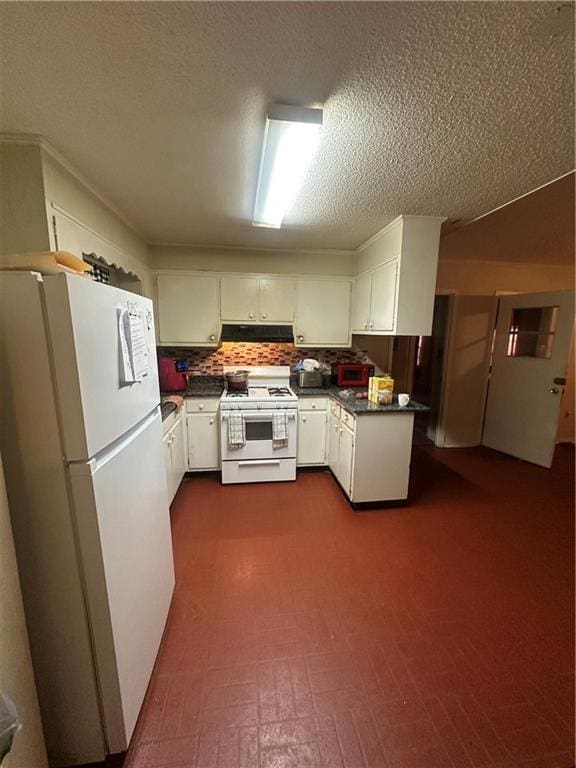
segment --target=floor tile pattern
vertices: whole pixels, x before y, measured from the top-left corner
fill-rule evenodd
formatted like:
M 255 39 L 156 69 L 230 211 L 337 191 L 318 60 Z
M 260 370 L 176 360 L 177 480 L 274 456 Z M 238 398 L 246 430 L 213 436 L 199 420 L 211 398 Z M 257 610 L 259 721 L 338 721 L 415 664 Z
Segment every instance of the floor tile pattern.
M 130 768 L 569 768 L 574 762 L 574 659 L 572 451 L 561 448 L 551 472 L 484 449 L 444 450 L 418 446 L 413 459 L 412 504 L 406 508 L 353 512 L 328 472 L 301 473 L 295 483 L 223 486 L 213 477 L 195 477 L 184 482 L 172 508 L 177 585 L 170 617 L 151 684 L 125 765 Z

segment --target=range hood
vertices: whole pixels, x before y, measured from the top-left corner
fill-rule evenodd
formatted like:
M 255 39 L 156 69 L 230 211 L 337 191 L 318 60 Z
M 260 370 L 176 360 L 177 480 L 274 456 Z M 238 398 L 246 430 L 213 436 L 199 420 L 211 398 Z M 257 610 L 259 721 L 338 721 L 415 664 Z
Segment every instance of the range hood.
M 294 343 L 293 327 L 290 325 L 255 325 L 223 324 L 222 329 L 221 338 L 222 342 L 258 342 L 281 343 Z

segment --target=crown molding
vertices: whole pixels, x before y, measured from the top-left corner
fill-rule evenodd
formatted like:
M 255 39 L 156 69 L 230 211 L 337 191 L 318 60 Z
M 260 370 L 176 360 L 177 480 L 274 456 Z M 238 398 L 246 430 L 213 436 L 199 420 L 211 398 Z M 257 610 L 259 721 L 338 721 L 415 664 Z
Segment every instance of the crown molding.
M 441 223 L 445 221 L 447 217 L 439 216 L 416 215 L 408 214 L 401 214 L 395 218 L 388 224 L 373 235 L 356 249 L 355 253 L 359 254 L 376 242 L 388 232 L 400 225 L 405 220 L 411 220 L 416 219 L 421 220 L 436 221 Z
M 119 208 L 106 197 L 66 158 L 44 137 L 38 134 L 29 134 L 0 132 L 0 144 L 13 144 L 37 146 L 43 152 L 74 178 L 139 237 L 147 246 L 149 243 L 147 237 Z
M 202 251 L 220 250 L 227 251 L 238 251 L 256 253 L 273 253 L 280 254 L 284 253 L 315 256 L 350 257 L 356 255 L 357 251 L 348 249 L 313 249 L 282 247 L 273 247 L 234 245 L 205 244 L 187 243 L 165 241 L 149 242 L 150 248 L 186 248 L 191 250 Z

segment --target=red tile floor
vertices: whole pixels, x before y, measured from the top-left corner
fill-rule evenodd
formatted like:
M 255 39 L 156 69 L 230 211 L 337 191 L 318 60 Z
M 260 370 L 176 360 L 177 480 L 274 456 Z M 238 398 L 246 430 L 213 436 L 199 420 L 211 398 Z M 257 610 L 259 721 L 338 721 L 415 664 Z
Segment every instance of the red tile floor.
M 215 477 L 196 477 L 185 481 L 172 507 L 177 586 L 171 613 L 151 685 L 125 764 L 126 768 L 462 768 L 469 766 L 567 768 L 574 763 L 573 611 L 573 451 L 561 447 L 551 472 L 484 449 L 444 450 L 418 446 L 413 459 L 413 503 L 406 508 L 353 512 L 329 473 L 301 473 L 295 483 L 222 487 Z

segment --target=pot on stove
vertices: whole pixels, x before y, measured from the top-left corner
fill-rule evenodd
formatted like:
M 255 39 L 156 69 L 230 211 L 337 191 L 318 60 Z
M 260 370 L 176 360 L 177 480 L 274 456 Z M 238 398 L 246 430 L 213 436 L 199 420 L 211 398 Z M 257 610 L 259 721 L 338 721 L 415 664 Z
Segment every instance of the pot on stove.
M 228 390 L 244 390 L 248 388 L 248 380 L 249 372 L 245 370 L 240 370 L 226 373 L 225 376 L 227 383 Z

